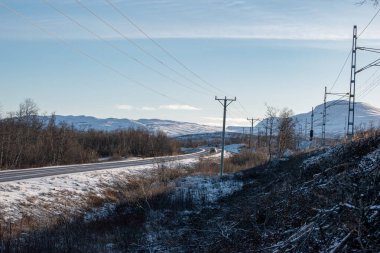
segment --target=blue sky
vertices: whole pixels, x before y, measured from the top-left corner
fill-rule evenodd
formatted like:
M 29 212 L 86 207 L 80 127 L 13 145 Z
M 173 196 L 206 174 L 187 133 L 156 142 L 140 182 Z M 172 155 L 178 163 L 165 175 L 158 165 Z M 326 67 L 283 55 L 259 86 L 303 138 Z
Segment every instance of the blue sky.
M 214 100 L 214 96 L 237 97 L 239 102 L 232 103 L 228 112 L 230 125 L 242 124 L 247 125 L 246 117 L 263 117 L 265 113 L 265 103 L 281 108 L 286 107 L 293 109 L 295 113 L 305 112 L 322 102 L 324 86 L 331 87 L 334 82 L 351 46 L 352 25 L 357 24 L 359 33 L 378 10 L 371 5 L 357 6 L 354 1 L 332 0 L 309 1 L 299 0 L 278 1 L 268 0 L 194 0 L 190 1 L 168 0 L 109 0 L 155 40 L 202 79 L 185 69 L 144 36 L 112 8 L 105 0 L 81 1 L 82 4 L 112 26 L 114 30 L 103 23 L 74 0 L 5 1 L 0 3 L 0 103 L 3 114 L 17 109 L 18 104 L 25 98 L 32 98 L 43 112 L 65 115 L 90 115 L 98 117 L 137 118 L 159 118 L 219 125 L 222 114 L 222 106 Z M 358 75 L 358 91 L 360 100 L 380 107 L 379 86 L 368 92 L 366 87 L 373 87 L 379 80 L 379 72 L 374 68 Z M 359 45 L 380 48 L 380 17 L 376 18 L 359 39 Z M 332 92 L 347 92 L 349 83 L 349 68 L 348 63 Z M 377 56 L 360 52 L 358 56 L 358 66 L 364 65 Z

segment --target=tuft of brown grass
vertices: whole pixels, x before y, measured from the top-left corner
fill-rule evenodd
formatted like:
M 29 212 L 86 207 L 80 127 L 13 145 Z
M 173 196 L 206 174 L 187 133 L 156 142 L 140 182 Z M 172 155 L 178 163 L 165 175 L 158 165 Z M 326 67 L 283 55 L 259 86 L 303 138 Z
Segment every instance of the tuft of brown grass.
M 236 154 L 224 160 L 224 173 L 233 173 L 244 170 L 256 167 L 263 164 L 267 162 L 268 158 L 264 153 L 255 153 L 245 150 L 238 154 Z M 218 175 L 220 168 L 220 161 L 216 159 L 214 160 L 206 159 L 202 159 L 196 166 L 194 170 L 194 174 L 209 175 Z
M 240 153 L 232 156 L 226 160 L 225 165 L 224 171 L 227 173 L 233 173 L 239 171 L 248 169 L 253 168 L 257 166 L 262 165 L 268 161 L 266 160 L 268 160 L 266 155 L 262 153 L 256 153 L 250 152 L 249 150 L 245 150 Z

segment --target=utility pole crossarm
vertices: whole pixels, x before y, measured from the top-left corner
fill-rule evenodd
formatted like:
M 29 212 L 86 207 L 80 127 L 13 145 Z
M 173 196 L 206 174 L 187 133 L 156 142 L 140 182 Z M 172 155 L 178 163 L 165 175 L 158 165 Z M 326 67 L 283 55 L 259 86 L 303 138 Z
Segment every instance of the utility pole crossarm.
M 344 96 L 348 96 L 349 95 L 348 91 L 347 93 L 334 93 L 328 92 L 325 94 L 330 95 Z
M 373 48 L 363 47 L 357 47 L 358 50 L 366 51 L 376 53 L 380 53 L 380 49 Z

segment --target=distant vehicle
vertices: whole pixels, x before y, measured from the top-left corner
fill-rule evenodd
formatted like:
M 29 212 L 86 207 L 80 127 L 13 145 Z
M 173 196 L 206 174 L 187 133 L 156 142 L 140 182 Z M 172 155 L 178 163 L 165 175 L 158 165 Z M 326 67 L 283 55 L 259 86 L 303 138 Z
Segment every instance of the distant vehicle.
M 210 153 L 216 153 L 217 151 L 215 147 L 211 147 L 213 148 L 210 148 Z

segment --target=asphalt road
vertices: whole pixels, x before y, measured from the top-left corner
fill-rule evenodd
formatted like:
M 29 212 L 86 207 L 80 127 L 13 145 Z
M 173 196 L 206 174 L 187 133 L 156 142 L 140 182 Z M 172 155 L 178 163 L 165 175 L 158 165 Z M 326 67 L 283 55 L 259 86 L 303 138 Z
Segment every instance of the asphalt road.
M 198 158 L 202 155 L 207 153 L 209 151 L 203 150 L 194 153 L 176 156 L 170 156 L 153 158 L 149 158 L 138 160 L 128 160 L 112 162 L 94 163 L 91 164 L 75 165 L 58 166 L 26 169 L 0 171 L 0 182 L 8 182 L 27 179 L 44 177 L 48 176 L 52 176 L 82 172 L 85 172 L 110 169 L 131 167 L 135 166 L 153 164 L 162 163 L 170 161 L 177 161 L 192 158 Z

